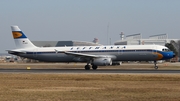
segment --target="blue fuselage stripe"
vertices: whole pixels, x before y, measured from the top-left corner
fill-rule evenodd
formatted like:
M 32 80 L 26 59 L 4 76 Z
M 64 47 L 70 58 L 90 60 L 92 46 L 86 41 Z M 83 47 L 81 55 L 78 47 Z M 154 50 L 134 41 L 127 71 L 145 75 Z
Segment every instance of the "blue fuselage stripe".
M 75 51 L 70 51 L 68 52 L 81 53 L 86 53 L 99 52 L 152 52 L 165 53 L 157 50 L 77 50 Z M 35 54 L 33 53 L 40 54 L 45 54 L 56 53 L 58 52 L 54 51 L 50 51 L 46 52 L 26 52 L 26 54 Z M 63 52 L 59 52 L 57 53 L 62 53 Z

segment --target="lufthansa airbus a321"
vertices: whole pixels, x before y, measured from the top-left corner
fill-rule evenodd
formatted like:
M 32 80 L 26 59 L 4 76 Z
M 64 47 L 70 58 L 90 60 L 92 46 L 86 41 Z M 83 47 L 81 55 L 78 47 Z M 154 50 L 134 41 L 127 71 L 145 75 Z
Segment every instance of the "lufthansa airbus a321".
M 16 47 L 16 49 L 10 50 L 8 50 L 8 53 L 11 54 L 26 58 L 33 59 L 46 62 L 84 62 L 88 64 L 84 66 L 86 70 L 90 69 L 92 64 L 92 69 L 96 70 L 99 66 L 105 66 L 112 65 L 112 63 L 115 63 L 119 61 L 154 61 L 154 68 L 158 70 L 157 62 L 155 61 L 160 60 L 164 60 L 173 58 L 175 56 L 173 52 L 168 49 L 167 47 L 159 45 L 114 45 L 94 46 L 83 46 L 53 47 L 38 47 L 33 44 L 20 29 L 18 26 L 11 26 L 12 32 Z

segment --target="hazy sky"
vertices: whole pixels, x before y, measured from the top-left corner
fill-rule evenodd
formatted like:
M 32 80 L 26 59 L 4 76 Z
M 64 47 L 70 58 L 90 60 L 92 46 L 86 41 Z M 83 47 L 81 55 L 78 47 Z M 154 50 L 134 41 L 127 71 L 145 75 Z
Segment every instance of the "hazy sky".
M 37 41 L 49 41 L 72 40 L 91 41 L 95 38 L 99 38 L 99 43 L 103 44 L 107 44 L 107 27 L 109 22 L 108 36 L 112 39 L 112 43 L 120 39 L 119 34 L 123 31 L 125 35 L 140 33 L 143 35 L 143 38 L 148 38 L 148 36 L 158 34 L 162 34 L 166 33 L 169 34 L 169 38 L 173 38 L 180 39 L 180 0 L 1 0 L 0 3 L 0 53 L 5 52 L 5 50 L 15 48 L 14 40 L 13 40 L 10 27 L 12 25 L 18 25 L 30 40 Z

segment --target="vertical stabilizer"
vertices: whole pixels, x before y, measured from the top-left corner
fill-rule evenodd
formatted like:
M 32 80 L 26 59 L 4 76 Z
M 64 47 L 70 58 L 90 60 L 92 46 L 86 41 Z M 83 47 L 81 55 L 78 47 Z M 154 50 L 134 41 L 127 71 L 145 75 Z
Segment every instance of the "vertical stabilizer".
M 36 47 L 25 35 L 19 28 L 18 26 L 11 26 L 12 34 L 15 41 L 16 47 L 17 48 L 31 48 Z

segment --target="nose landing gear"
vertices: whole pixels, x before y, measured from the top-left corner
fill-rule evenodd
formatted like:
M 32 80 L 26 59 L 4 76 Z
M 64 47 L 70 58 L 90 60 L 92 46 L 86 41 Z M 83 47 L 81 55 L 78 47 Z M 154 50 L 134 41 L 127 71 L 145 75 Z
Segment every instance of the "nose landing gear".
M 154 61 L 154 67 L 156 71 L 158 69 L 157 62 L 158 61 Z

